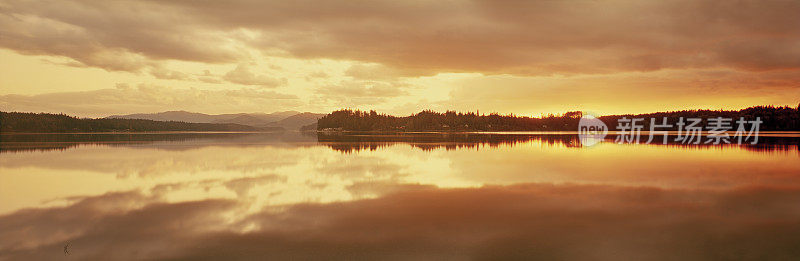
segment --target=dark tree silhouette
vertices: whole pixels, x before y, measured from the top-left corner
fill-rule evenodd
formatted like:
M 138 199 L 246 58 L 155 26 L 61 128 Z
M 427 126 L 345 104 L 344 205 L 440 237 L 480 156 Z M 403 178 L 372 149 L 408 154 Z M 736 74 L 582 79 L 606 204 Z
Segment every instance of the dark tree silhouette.
M 160 131 L 249 131 L 282 130 L 282 128 L 271 128 L 267 129 L 235 124 L 193 123 L 170 121 L 158 121 L 138 119 L 82 119 L 62 114 L 34 113 L 6 112 L 0 112 L 0 131 L 5 132 L 121 132 Z
M 513 115 L 500 115 L 496 113 L 485 115 L 474 112 L 465 113 L 452 111 L 441 113 L 427 110 L 405 117 L 400 117 L 377 113 L 373 111 L 366 112 L 357 110 L 344 109 L 335 111 L 319 119 L 316 128 L 318 130 L 345 131 L 576 131 L 583 113 L 579 111 L 568 112 L 562 115 L 551 114 L 537 118 L 533 117 L 522 117 Z M 674 130 L 680 118 L 701 118 L 705 127 L 709 118 L 723 117 L 733 119 L 734 123 L 741 118 L 748 120 L 759 118 L 764 122 L 760 125 L 760 130 L 772 130 L 779 131 L 800 130 L 800 104 L 798 108 L 766 106 L 756 106 L 737 111 L 717 110 L 690 110 L 652 113 L 644 114 L 613 115 L 598 117 L 612 130 L 616 129 L 618 120 L 624 117 L 631 118 L 644 118 L 643 125 L 645 130 L 649 128 L 651 118 L 657 119 L 658 124 L 664 117 L 673 127 L 658 130 Z

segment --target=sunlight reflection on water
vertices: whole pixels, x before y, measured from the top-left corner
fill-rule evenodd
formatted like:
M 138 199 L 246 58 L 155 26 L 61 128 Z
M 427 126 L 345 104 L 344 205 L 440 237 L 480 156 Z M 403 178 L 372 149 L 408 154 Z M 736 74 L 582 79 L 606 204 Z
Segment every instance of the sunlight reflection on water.
M 303 257 L 298 249 L 312 249 L 325 256 L 341 246 L 343 257 L 455 258 L 478 257 L 502 257 L 515 243 L 533 252 L 517 252 L 524 256 L 559 257 L 634 258 L 665 254 L 666 249 L 700 247 L 684 238 L 699 236 L 690 230 L 699 228 L 712 247 L 728 247 L 741 251 L 760 251 L 739 245 L 735 238 L 784 236 L 772 239 L 776 244 L 797 243 L 797 237 L 785 233 L 797 230 L 800 210 L 793 202 L 800 198 L 800 155 L 797 135 L 777 133 L 764 138 L 759 146 L 699 146 L 602 143 L 592 147 L 582 147 L 573 133 L 548 134 L 536 133 L 451 133 L 316 135 L 293 133 L 162 133 L 145 135 L 121 134 L 3 135 L 0 150 L 0 258 L 49 259 L 48 249 L 68 239 L 74 244 L 74 255 L 88 259 L 108 257 L 99 244 L 101 237 L 120 237 L 131 242 L 116 246 L 131 254 L 118 259 L 217 257 L 241 250 L 208 237 L 221 237 L 247 245 L 269 243 L 273 246 L 253 251 L 253 256 Z M 160 249 L 146 241 L 142 231 L 118 231 L 123 219 L 131 226 L 153 226 L 150 237 L 169 230 L 176 235 L 161 238 L 176 248 Z M 671 238 L 657 238 L 652 244 L 665 244 L 664 249 L 626 241 L 631 237 L 652 235 L 666 232 Z M 367 244 L 379 239 L 399 243 L 398 249 L 389 252 L 384 246 Z M 219 252 L 192 253 L 188 249 L 217 244 Z M 598 245 L 604 234 L 619 239 L 621 243 Z M 699 248 L 690 258 L 712 257 Z M 773 226 L 757 234 L 751 225 Z M 391 230 L 393 226 L 411 227 L 410 231 Z M 766 249 L 776 248 L 767 241 L 759 244 Z M 774 255 L 794 254 L 778 248 Z M 422 237 L 435 242 L 412 243 Z M 306 233 L 310 238 L 298 239 L 296 233 Z M 432 225 L 443 234 L 431 235 Z M 554 239 L 545 243 L 544 234 Z M 453 251 L 464 248 L 474 252 Z

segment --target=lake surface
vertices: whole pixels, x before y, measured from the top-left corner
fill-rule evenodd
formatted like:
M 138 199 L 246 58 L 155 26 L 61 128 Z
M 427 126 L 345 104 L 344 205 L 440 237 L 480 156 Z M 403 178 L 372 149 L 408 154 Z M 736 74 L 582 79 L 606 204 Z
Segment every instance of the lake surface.
M 617 144 L 607 140 L 591 147 L 581 146 L 576 134 L 513 133 L 308 134 L 280 133 L 25 134 L 0 136 L 0 260 L 256 259 L 483 260 L 513 259 L 576 260 L 674 260 L 753 259 L 797 260 L 800 256 L 800 136 L 796 133 L 766 133 L 756 145 Z

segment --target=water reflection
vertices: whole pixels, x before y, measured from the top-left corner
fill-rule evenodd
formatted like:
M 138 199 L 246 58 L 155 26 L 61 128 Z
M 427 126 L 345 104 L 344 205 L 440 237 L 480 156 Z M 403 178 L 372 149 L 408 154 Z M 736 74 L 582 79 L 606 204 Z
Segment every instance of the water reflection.
M 487 146 L 492 148 L 502 145 L 508 145 L 513 146 L 519 143 L 526 143 L 535 142 L 551 146 L 560 146 L 574 148 L 584 148 L 577 133 L 565 132 L 555 133 L 396 133 L 390 134 L 356 133 L 349 134 L 335 133 L 318 133 L 318 141 L 337 151 L 350 152 L 364 150 L 375 150 L 380 147 L 404 143 L 425 150 L 430 150 L 442 148 L 449 150 L 466 148 L 475 149 Z M 744 143 L 740 145 L 735 143 L 709 144 L 687 144 L 675 141 L 675 134 L 671 134 L 665 143 L 663 136 L 655 136 L 651 142 L 647 142 L 647 137 L 642 138 L 637 144 L 676 146 L 689 148 L 693 147 L 704 148 L 739 148 L 754 151 L 797 151 L 800 143 L 800 133 L 787 133 L 783 134 L 767 133 L 761 137 L 757 144 Z M 604 142 L 614 143 L 619 134 L 612 134 L 605 137 Z
M 90 145 L 121 146 L 130 146 L 145 145 L 149 147 L 157 146 L 174 149 L 198 147 L 208 145 L 244 146 L 248 144 L 267 144 L 292 143 L 296 145 L 300 143 L 311 143 L 316 141 L 313 135 L 299 135 L 295 132 L 289 135 L 280 132 L 274 133 L 246 133 L 224 132 L 195 132 L 191 133 L 179 132 L 154 132 L 150 133 L 63 133 L 55 134 L 0 134 L 0 153 L 7 153 L 33 151 L 64 150 L 77 147 Z
M 601 143 L 591 147 L 582 147 L 574 134 L 425 133 L 381 135 L 315 135 L 288 133 L 160 133 L 141 135 L 2 135 L 0 154 L 0 260 L 50 260 L 63 257 L 62 245 L 70 241 L 72 258 L 83 259 L 316 259 L 584 259 L 605 260 L 634 259 L 792 259 L 800 254 L 795 246 L 800 242 L 800 163 L 797 135 L 767 135 L 759 146 L 698 146 Z

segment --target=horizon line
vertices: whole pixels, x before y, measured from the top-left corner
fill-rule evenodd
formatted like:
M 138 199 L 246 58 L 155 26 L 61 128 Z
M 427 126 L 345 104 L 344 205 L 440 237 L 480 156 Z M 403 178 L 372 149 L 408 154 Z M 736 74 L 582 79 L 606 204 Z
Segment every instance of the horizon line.
M 474 112 L 478 115 L 482 116 L 495 114 L 503 116 L 532 117 L 536 117 L 538 115 L 526 114 L 518 114 L 513 112 L 509 113 L 502 113 L 495 111 L 491 111 L 487 113 L 480 113 L 481 110 L 469 111 L 455 110 L 449 109 L 441 111 L 430 109 L 424 109 L 406 115 L 402 115 L 378 112 L 379 110 L 371 109 L 348 108 L 344 107 L 327 112 L 317 112 L 288 110 L 284 111 L 264 112 L 248 112 L 218 113 L 214 114 L 201 112 L 196 112 L 184 110 L 169 110 L 157 112 L 142 112 L 122 114 L 110 114 L 106 116 L 96 117 L 86 117 L 75 114 L 60 112 L 31 111 L 1 110 L 3 112 L 32 113 L 39 114 L 43 113 L 48 114 L 61 114 L 79 118 L 92 118 L 96 119 L 107 118 L 113 116 L 125 116 L 137 114 L 155 114 L 171 112 L 181 112 L 203 114 L 212 116 L 232 114 L 270 114 L 286 112 L 295 112 L 298 114 L 309 113 L 326 115 L 336 111 L 348 110 L 353 111 L 360 111 L 364 112 L 375 111 L 380 114 L 397 117 L 413 116 L 421 112 L 429 111 L 437 113 L 444 113 L 452 111 L 458 113 L 470 113 Z M 568 110 L 558 113 L 540 113 L 538 116 L 561 115 L 571 112 L 579 112 L 599 117 L 604 116 L 627 115 L 662 113 L 689 111 L 739 111 L 750 108 L 759 107 L 767 107 L 800 109 L 800 100 L 796 108 L 791 105 L 781 105 L 769 104 L 753 105 L 736 109 L 708 108 L 677 109 L 658 111 L 653 111 L 637 113 L 633 112 L 623 113 L 595 114 L 590 111 L 584 110 Z

